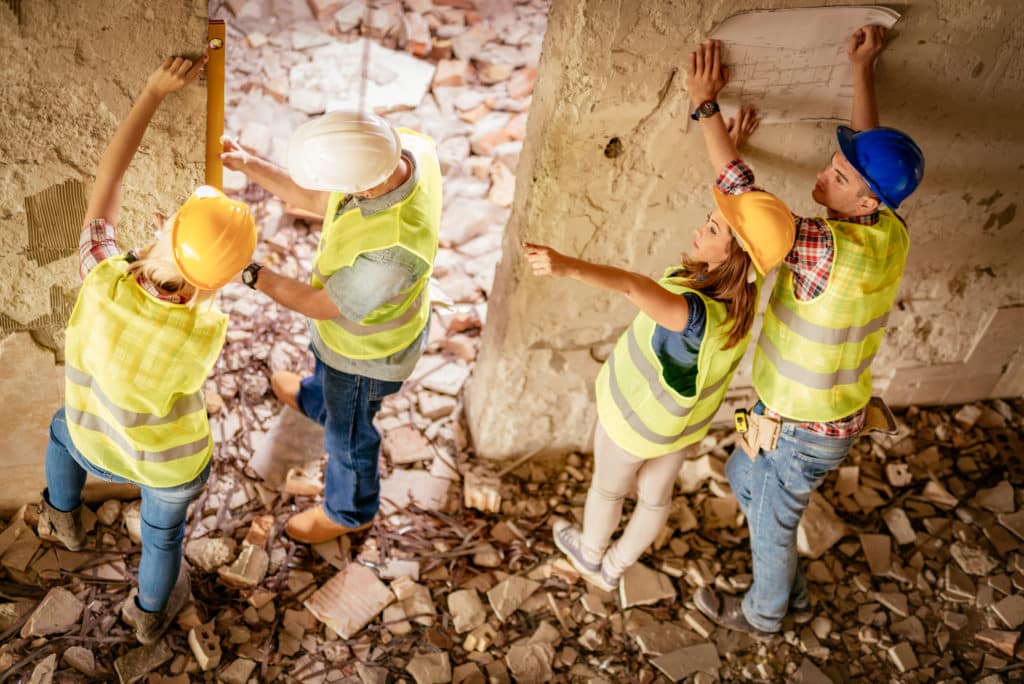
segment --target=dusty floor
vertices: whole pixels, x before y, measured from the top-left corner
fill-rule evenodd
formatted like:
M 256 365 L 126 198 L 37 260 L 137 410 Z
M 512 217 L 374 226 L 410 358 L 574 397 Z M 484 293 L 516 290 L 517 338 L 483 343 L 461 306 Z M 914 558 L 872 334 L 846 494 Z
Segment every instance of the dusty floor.
M 232 316 L 228 344 L 209 384 L 209 403 L 218 449 L 210 482 L 191 510 L 186 543 L 195 600 L 157 646 L 140 648 L 117 615 L 139 562 L 138 502 L 110 500 L 91 509 L 96 516 L 86 552 L 70 553 L 46 539 L 33 507 L 26 507 L 0 530 L 0 681 L 51 681 L 398 682 L 608 681 L 996 682 L 1024 680 L 1017 644 L 1024 617 L 1024 478 L 1020 463 L 1024 403 L 1014 402 L 904 413 L 897 438 L 862 439 L 841 470 L 829 477 L 807 514 L 801 544 L 812 584 L 812 611 L 788 620 L 782 635 L 766 645 L 711 626 L 695 612 L 690 598 L 695 588 L 709 583 L 739 593 L 751 582 L 747 529 L 721 472 L 733 438 L 727 431 L 710 435 L 681 472 L 671 522 L 616 596 L 591 589 L 556 555 L 549 535 L 553 515 L 579 518 L 590 474 L 590 458 L 575 454 L 560 462 L 478 463 L 462 426 L 460 391 L 473 365 L 511 195 L 546 9 L 545 2 L 499 3 L 490 17 L 444 4 L 404 20 L 390 11 L 339 10 L 327 2 L 268 3 L 238 0 L 214 9 L 233 14 L 228 127 L 256 152 L 281 161 L 288 130 L 327 105 L 322 50 L 352 39 L 363 19 L 375 44 L 406 49 L 439 68 L 433 76 L 397 69 L 378 86 L 414 81 L 431 91 L 416 108 L 388 114 L 395 123 L 423 128 L 438 140 L 446 182 L 445 226 L 435 275 L 456 304 L 433 318 L 430 351 L 401 392 L 385 401 L 378 423 L 383 435 L 383 510 L 370 533 L 310 548 L 280 534 L 288 515 L 313 504 L 320 488 L 321 434 L 311 423 L 280 407 L 268 389 L 271 371 L 311 369 L 304 321 L 243 287 L 229 286 L 221 304 Z M 256 208 L 264 235 L 260 259 L 295 277 L 306 275 L 320 229 L 230 173 L 225 183 Z

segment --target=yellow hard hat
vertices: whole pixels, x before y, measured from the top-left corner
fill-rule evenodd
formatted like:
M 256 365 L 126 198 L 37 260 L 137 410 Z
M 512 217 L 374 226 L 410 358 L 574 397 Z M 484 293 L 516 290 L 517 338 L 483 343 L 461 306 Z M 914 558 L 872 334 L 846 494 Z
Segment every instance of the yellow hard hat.
M 795 219 L 788 207 L 778 198 L 770 193 L 762 191 L 751 191 L 736 195 L 728 195 L 713 186 L 714 200 L 750 258 L 757 271 L 763 276 L 782 262 L 793 246 L 795 235 Z
M 171 244 L 176 265 L 185 280 L 200 289 L 215 290 L 226 284 L 249 263 L 257 242 L 257 235 L 253 217 L 245 203 L 229 198 L 213 186 L 204 185 L 198 187 L 184 204 L 177 211 L 172 220 Z

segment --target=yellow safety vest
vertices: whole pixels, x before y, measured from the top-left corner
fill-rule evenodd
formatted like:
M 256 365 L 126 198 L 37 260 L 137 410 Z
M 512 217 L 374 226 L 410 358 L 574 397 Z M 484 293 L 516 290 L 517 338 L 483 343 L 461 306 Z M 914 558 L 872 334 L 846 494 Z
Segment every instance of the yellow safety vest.
M 597 409 L 601 424 L 618 446 L 640 458 L 653 458 L 679 450 L 702 439 L 706 434 L 723 399 L 733 374 L 750 340 L 749 334 L 733 347 L 724 350 L 730 327 L 726 306 L 684 285 L 685 279 L 668 275 L 676 269 L 669 269 L 659 283 L 662 287 L 681 296 L 686 291 L 700 296 L 706 308 L 705 332 L 698 354 L 696 387 L 692 396 L 683 396 L 664 381 L 662 364 L 655 353 L 652 342 L 657 323 L 641 312 L 620 338 L 610 356 L 599 372 L 596 382 Z
M 165 488 L 188 483 L 200 474 L 211 458 L 213 445 L 202 388 L 224 344 L 228 316 L 206 306 L 194 308 L 159 300 L 146 293 L 128 272 L 125 257 L 107 258 L 87 274 L 65 333 L 66 419 L 73 443 L 88 460 L 103 469 L 146 486 Z
M 429 137 L 407 129 L 398 129 L 403 147 L 414 155 L 418 171 L 418 182 L 409 196 L 397 204 L 366 218 L 354 207 L 335 218 L 338 208 L 347 196 L 335 193 L 331 196 L 313 269 L 311 286 L 321 290 L 330 276 L 339 269 L 351 266 L 360 254 L 400 246 L 422 258 L 430 267 L 415 284 L 373 311 L 361 321 L 351 321 L 342 316 L 332 320 L 313 321 L 319 340 L 313 339 L 316 347 L 320 341 L 336 354 L 352 359 L 373 359 L 387 357 L 407 347 L 417 340 L 428 322 L 430 311 L 429 280 L 437 250 L 442 204 L 441 174 L 434 143 Z
M 883 339 L 886 321 L 896 297 L 909 248 L 909 236 L 903 222 L 888 209 L 882 209 L 874 226 L 828 219 L 834 240 L 834 259 L 825 290 L 812 300 L 800 301 L 795 297 L 792 272 L 785 269 L 779 276 L 766 313 L 753 361 L 753 385 L 763 403 L 783 416 L 798 421 L 833 421 L 850 415 L 868 404 L 872 388 L 870 365 Z

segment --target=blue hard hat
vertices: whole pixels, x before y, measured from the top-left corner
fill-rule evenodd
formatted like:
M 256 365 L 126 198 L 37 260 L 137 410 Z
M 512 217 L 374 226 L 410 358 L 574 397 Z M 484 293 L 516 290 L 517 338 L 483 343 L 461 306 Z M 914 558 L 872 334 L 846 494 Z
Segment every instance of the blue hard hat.
M 843 154 L 884 204 L 894 209 L 917 188 L 924 174 L 924 158 L 920 149 L 909 136 L 895 128 L 880 127 L 857 132 L 847 126 L 838 126 L 837 131 L 838 143 Z

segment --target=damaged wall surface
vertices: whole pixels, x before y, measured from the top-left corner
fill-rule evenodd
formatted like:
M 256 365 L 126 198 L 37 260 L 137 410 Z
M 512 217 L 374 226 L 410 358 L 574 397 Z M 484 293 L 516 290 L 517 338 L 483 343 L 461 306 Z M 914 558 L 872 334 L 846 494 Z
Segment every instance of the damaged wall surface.
M 199 55 L 205 52 L 206 1 L 153 4 L 105 1 L 67 3 L 56 0 L 23 0 L 19 3 L 0 3 L 0 189 L 0 331 L 0 451 L 5 454 L 0 510 L 43 486 L 43 463 L 50 416 L 60 406 L 63 374 L 53 363 L 62 356 L 63 331 L 79 286 L 75 253 L 85 206 L 98 161 L 115 128 L 162 59 L 171 54 Z M 125 249 L 146 244 L 153 233 L 152 212 L 171 213 L 204 176 L 205 88 L 194 86 L 170 96 L 156 114 L 124 180 L 118 243 Z
M 479 454 L 504 458 L 542 447 L 555 451 L 588 448 L 596 415 L 592 387 L 598 368 L 636 311 L 626 300 L 569 280 L 532 277 L 521 253 L 521 241 L 541 242 L 574 256 L 658 276 L 686 247 L 711 206 L 710 187 L 714 179 L 697 126 L 688 126 L 689 101 L 685 88 L 688 52 L 719 21 L 741 10 L 822 5 L 818 2 L 622 3 L 557 0 L 553 4 L 519 172 L 517 194 L 492 295 L 480 359 L 471 382 L 466 410 Z M 1024 140 L 1015 113 L 1024 109 L 1024 7 L 1012 0 L 924 1 L 901 4 L 903 16 L 877 66 L 876 83 L 882 123 L 908 131 L 926 152 L 927 168 L 924 184 L 899 210 L 910 226 L 911 253 L 885 343 L 874 363 L 876 387 L 891 404 L 955 402 L 1024 393 L 1024 368 L 1019 331 L 1024 329 L 1024 258 L 1019 211 L 1024 185 Z M 833 123 L 762 125 L 744 152 L 761 185 L 783 197 L 797 214 L 814 215 L 820 211 L 810 198 L 815 176 L 836 149 Z M 731 402 L 750 401 L 750 351 L 729 392 Z

